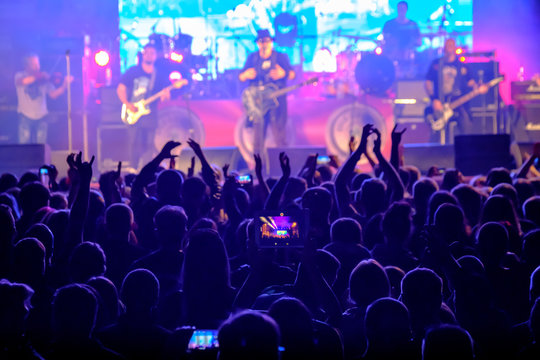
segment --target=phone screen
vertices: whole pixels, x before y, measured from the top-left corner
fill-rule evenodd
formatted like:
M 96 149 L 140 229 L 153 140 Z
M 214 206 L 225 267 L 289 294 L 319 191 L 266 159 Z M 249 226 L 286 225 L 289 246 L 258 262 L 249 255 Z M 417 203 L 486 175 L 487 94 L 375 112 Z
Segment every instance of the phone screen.
M 239 176 L 238 175 L 237 180 L 240 184 L 247 184 L 251 182 L 252 180 L 251 175 L 249 174 L 245 175 Z
M 41 183 L 47 187 L 49 186 L 49 173 L 47 168 L 43 167 L 39 169 L 39 171 L 40 179 Z
M 262 248 L 289 247 L 303 247 L 305 237 L 307 230 L 307 223 L 308 221 L 307 212 L 303 211 L 295 211 L 286 213 L 260 213 L 256 218 L 257 231 L 256 235 L 258 246 Z
M 188 346 L 188 350 L 197 350 L 216 349 L 219 347 L 218 340 L 218 330 L 211 329 L 213 330 L 194 330 L 194 331 L 189 341 Z
M 328 164 L 330 161 L 330 160 L 329 156 L 318 156 L 317 159 L 317 164 L 320 165 Z

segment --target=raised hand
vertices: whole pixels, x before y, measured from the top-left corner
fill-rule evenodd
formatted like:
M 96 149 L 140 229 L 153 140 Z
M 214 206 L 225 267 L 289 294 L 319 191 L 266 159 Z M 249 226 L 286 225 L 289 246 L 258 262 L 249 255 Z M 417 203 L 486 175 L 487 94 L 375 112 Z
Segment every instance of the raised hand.
M 188 168 L 188 172 L 187 174 L 188 178 L 191 177 L 193 177 L 194 173 L 195 165 L 195 156 L 192 156 L 191 158 L 190 167 Z
M 255 170 L 256 174 L 258 174 L 262 173 L 262 162 L 261 158 L 259 154 L 255 153 L 253 155 L 255 162 Z
M 286 71 L 278 64 L 276 64 L 275 68 L 271 69 L 269 73 L 269 75 L 272 80 L 278 80 L 284 78 L 286 75 Z
M 163 147 L 160 153 L 160 156 L 164 159 L 175 157 L 178 155 L 172 155 L 171 152 L 172 150 L 181 145 L 181 143 L 176 141 L 168 141 Z
M 366 152 L 367 146 L 367 140 L 369 136 L 373 133 L 373 124 L 367 124 L 363 127 L 360 144 L 356 150 L 356 151 L 361 153 L 361 154 Z
M 373 150 L 375 154 L 377 154 L 381 152 L 381 145 L 382 141 L 381 139 L 381 135 L 378 129 L 374 128 L 372 132 L 376 134 L 376 137 L 374 141 L 374 145 Z
M 288 157 L 285 152 L 281 152 L 279 155 L 280 166 L 284 177 L 289 177 L 291 173 L 290 162 Z
M 190 138 L 190 139 L 187 140 L 187 144 L 191 147 L 195 154 L 199 157 L 203 154 L 201 147 L 196 141 Z
M 82 159 L 82 152 L 79 152 L 75 158 L 75 168 L 77 169 L 79 176 L 82 182 L 83 181 L 90 182 L 92 177 L 92 166 L 96 156 L 92 156 L 90 162 L 83 162 Z
M 356 140 L 357 139 L 353 136 L 351 136 L 349 140 L 348 147 L 351 155 L 354 152 L 357 147 Z
M 226 180 L 228 176 L 228 171 L 230 167 L 230 164 L 224 164 L 223 168 L 222 166 L 223 174 L 223 176 Z
M 395 124 L 391 134 L 391 139 L 393 144 L 397 144 L 401 143 L 402 136 L 403 134 L 407 129 L 408 128 L 405 128 L 401 131 L 397 131 L 397 128 L 398 124 Z

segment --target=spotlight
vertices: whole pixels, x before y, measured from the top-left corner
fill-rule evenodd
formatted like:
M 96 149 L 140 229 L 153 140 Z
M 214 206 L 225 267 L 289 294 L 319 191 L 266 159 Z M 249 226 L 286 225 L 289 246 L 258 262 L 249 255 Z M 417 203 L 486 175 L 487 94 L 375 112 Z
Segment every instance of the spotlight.
M 178 63 L 182 63 L 183 59 L 184 61 L 184 56 L 181 54 L 176 52 L 172 52 L 170 55 L 170 59 L 175 62 Z
M 459 47 L 461 48 L 457 48 L 456 50 L 456 54 L 458 55 L 461 55 L 463 52 L 463 48 Z
M 97 65 L 103 67 L 107 66 L 109 64 L 110 58 L 109 54 L 105 51 L 103 50 L 101 50 L 96 53 L 94 58 Z
M 462 55 L 459 59 L 460 62 L 465 62 L 466 58 L 463 56 Z
M 182 76 L 180 72 L 178 71 L 172 71 L 169 76 L 169 80 L 172 82 L 178 81 L 182 79 Z
M 381 47 L 377 47 L 375 48 L 375 52 L 377 55 L 381 55 L 383 51 Z

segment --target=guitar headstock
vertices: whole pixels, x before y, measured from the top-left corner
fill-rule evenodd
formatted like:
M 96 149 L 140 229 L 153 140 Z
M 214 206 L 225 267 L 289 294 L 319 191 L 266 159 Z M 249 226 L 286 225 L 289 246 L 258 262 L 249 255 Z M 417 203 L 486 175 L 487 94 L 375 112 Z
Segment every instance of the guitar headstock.
M 179 80 L 178 80 L 173 83 L 173 87 L 177 89 L 178 89 L 188 84 L 188 80 L 186 79 L 181 79 Z

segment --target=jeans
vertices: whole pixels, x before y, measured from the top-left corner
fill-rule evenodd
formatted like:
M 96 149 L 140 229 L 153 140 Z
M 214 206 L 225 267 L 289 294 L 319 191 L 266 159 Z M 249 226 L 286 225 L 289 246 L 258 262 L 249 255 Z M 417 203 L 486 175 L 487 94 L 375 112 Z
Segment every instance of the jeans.
M 31 119 L 20 113 L 19 112 L 19 117 L 18 138 L 20 144 L 27 144 L 31 143 L 44 144 L 47 142 L 47 116 L 45 116 L 40 119 L 35 120 Z

